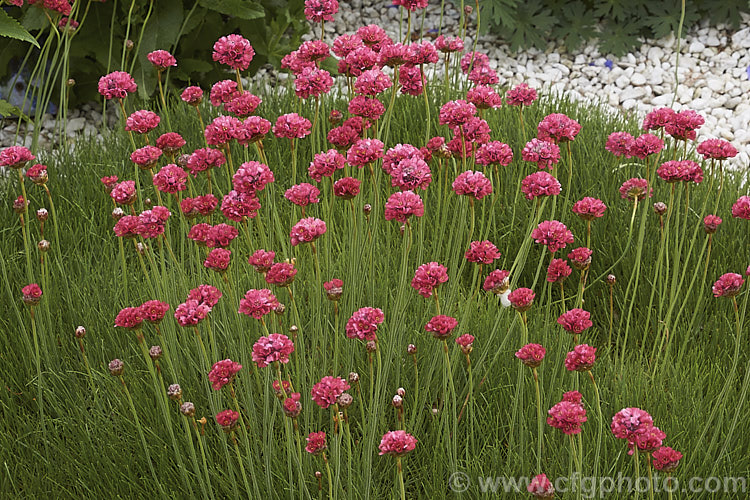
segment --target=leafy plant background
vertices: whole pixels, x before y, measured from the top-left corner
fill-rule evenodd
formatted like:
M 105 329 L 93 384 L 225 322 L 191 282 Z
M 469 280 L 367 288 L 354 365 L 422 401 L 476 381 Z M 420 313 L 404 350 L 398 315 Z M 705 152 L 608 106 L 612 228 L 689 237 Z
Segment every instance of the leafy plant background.
M 123 69 L 131 72 L 139 82 L 139 92 L 142 98 L 151 95 L 157 86 L 156 75 L 146 57 L 149 52 L 158 49 L 170 50 L 178 60 L 178 66 L 167 73 L 168 86 L 182 87 L 189 83 L 207 86 L 217 80 L 217 72 L 222 70 L 211 60 L 211 49 L 214 41 L 224 34 L 240 33 L 251 41 L 256 53 L 247 75 L 253 75 L 261 65 L 268 63 L 279 65 L 281 57 L 298 46 L 300 37 L 308 28 L 304 15 L 304 0 L 171 0 L 167 1 L 145 0 L 116 0 L 102 3 L 92 1 L 86 18 L 76 34 L 69 52 L 70 77 L 77 83 L 71 88 L 68 105 L 98 98 L 96 87 L 99 77 L 111 71 Z M 50 23 L 41 9 L 31 6 L 22 8 L 10 8 L 4 12 L 10 20 L 14 18 L 35 37 L 41 39 L 49 34 Z M 3 37 L 0 52 L 0 81 L 4 81 L 14 74 L 18 65 L 10 63 L 23 61 L 30 49 L 29 42 Z M 120 67 L 128 25 L 129 12 L 131 21 L 128 38 L 134 42 L 133 50 L 127 53 L 125 69 Z M 37 57 L 32 53 L 25 66 L 32 67 Z
M 482 19 L 490 20 L 483 28 L 501 37 L 510 43 L 513 50 L 532 47 L 545 49 L 549 39 L 561 40 L 567 49 L 573 51 L 592 39 L 598 44 L 600 52 L 621 55 L 635 49 L 647 38 L 661 38 L 677 32 L 681 10 L 681 2 L 677 0 L 577 0 L 573 1 L 557 0 L 480 0 L 479 4 L 482 11 Z M 709 19 L 713 25 L 724 24 L 737 29 L 741 21 L 740 13 L 750 13 L 750 3 L 746 0 L 687 0 L 683 33 L 702 19 Z

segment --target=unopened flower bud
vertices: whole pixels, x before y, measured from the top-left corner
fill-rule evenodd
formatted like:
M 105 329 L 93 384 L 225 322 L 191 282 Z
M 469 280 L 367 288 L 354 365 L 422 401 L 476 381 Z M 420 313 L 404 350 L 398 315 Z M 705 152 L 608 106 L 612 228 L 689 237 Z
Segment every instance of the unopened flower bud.
M 373 353 L 377 351 L 377 345 L 375 341 L 368 341 L 365 346 L 368 353 Z
M 392 405 L 396 408 L 402 408 L 403 404 L 403 399 L 400 395 L 395 395 L 392 399 Z
M 41 208 L 36 211 L 36 215 L 37 219 L 41 222 L 45 222 L 48 218 L 49 214 L 46 208 Z
M 356 372 L 350 372 L 349 377 L 348 375 L 348 380 L 350 384 L 354 384 L 358 383 L 359 379 L 360 378 L 358 373 Z
M 611 286 L 615 284 L 616 283 L 616 279 L 615 275 L 611 274 L 608 274 L 606 278 L 606 280 L 607 284 Z
M 180 407 L 180 411 L 184 416 L 189 417 L 194 417 L 196 412 L 195 405 L 191 402 L 184 402 Z
M 322 477 L 322 473 L 319 471 L 315 471 L 315 476 L 317 479 L 321 479 Z
M 108 364 L 108 368 L 112 376 L 119 376 L 123 373 L 124 367 L 123 362 L 119 359 L 114 359 Z
M 66 81 L 66 85 L 69 87 L 71 87 L 75 86 L 76 83 L 75 79 L 71 78 L 70 78 Z
M 416 355 L 417 353 L 417 347 L 413 344 L 409 344 L 407 347 L 407 353 L 410 355 Z
M 18 214 L 22 214 L 28 204 L 28 203 L 24 198 L 23 196 L 19 196 L 13 203 L 12 206 L 14 211 Z
M 163 351 L 161 347 L 157 345 L 151 346 L 151 347 L 149 351 L 149 355 L 153 361 L 157 360 L 163 355 Z
M 40 252 L 45 253 L 50 250 L 50 243 L 47 239 L 43 239 L 38 242 L 38 248 Z
M 372 206 L 369 204 L 365 204 L 363 207 L 364 216 L 369 217 L 370 214 L 372 210 Z
M 437 407 L 433 406 L 433 409 L 432 407 L 431 411 L 433 415 L 433 416 L 437 416 L 439 412 L 439 409 Z
M 404 224 L 403 223 L 400 227 L 399 232 L 400 230 L 400 235 L 403 236 L 405 232 L 406 228 L 406 225 Z
M 177 165 L 184 169 L 185 168 L 186 168 L 191 155 L 189 154 L 181 154 L 177 159 Z
M 140 242 L 136 243 L 136 250 L 140 255 L 144 255 L 148 248 L 146 245 Z
M 151 210 L 149 209 L 153 208 L 153 202 L 150 198 L 146 198 L 143 202 L 145 208 Z
M 275 313 L 280 316 L 284 314 L 286 307 L 283 303 L 279 303 L 274 310 Z
M 181 388 L 179 384 L 170 384 L 167 390 L 167 394 L 170 400 L 176 401 L 180 400 L 182 396 L 182 392 Z
M 112 218 L 116 221 L 120 220 L 125 214 L 125 213 L 122 208 L 118 207 L 116 207 L 112 212 Z
M 76 338 L 81 339 L 86 335 L 86 331 L 85 327 L 81 326 L 78 326 L 75 330 L 74 334 Z
M 338 404 L 341 409 L 345 409 L 349 407 L 353 402 L 353 398 L 350 394 L 346 393 L 342 393 L 337 399 Z
M 466 16 L 467 16 L 471 15 L 473 11 L 473 7 L 469 5 L 465 5 L 467 6 L 464 6 L 464 12 Z
M 291 325 L 289 328 L 289 332 L 294 336 L 296 336 L 299 330 L 299 328 L 295 325 Z
M 397 392 L 398 395 L 403 398 L 404 397 L 406 392 L 404 388 L 403 387 L 399 387 L 396 392 Z
M 664 215 L 665 214 L 667 210 L 667 206 L 665 203 L 661 202 L 658 202 L 654 203 L 653 208 L 656 214 L 660 216 Z
M 125 44 L 126 49 L 129 53 L 134 47 L 134 43 L 132 40 L 128 39 Z
M 342 120 L 343 118 L 343 114 L 338 110 L 334 109 L 330 112 L 328 120 L 330 124 L 334 126 L 338 125 Z

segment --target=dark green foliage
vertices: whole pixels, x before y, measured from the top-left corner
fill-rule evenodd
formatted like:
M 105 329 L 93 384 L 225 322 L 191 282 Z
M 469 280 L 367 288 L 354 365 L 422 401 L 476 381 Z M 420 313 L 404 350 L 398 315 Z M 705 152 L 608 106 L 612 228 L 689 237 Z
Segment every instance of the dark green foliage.
M 499 35 L 510 43 L 513 50 L 530 47 L 544 49 L 549 39 L 560 39 L 568 50 L 575 50 L 589 40 L 598 39 L 600 52 L 621 55 L 636 48 L 647 38 L 661 38 L 677 31 L 681 15 L 680 1 L 652 0 L 581 0 L 570 2 L 555 0 L 532 0 L 524 3 L 513 0 L 480 0 L 484 29 Z M 709 19 L 714 24 L 726 24 L 736 29 L 741 21 L 740 12 L 750 13 L 750 4 L 745 0 L 728 0 L 724 1 L 699 0 L 686 2 L 683 35 L 701 19 Z
M 178 66 L 167 71 L 168 86 L 184 87 L 188 83 L 207 86 L 216 81 L 219 65 L 211 60 L 212 45 L 220 36 L 237 32 L 250 40 L 256 53 L 247 75 L 253 74 L 265 63 L 279 64 L 282 56 L 298 46 L 300 36 L 308 29 L 303 14 L 304 0 L 172 0 L 166 1 L 120 0 L 101 3 L 93 2 L 85 13 L 83 6 L 71 16 L 82 23 L 68 48 L 69 75 L 58 75 L 57 85 L 72 77 L 76 82 L 68 97 L 70 104 L 97 99 L 96 85 L 100 76 L 114 70 L 129 70 L 138 81 L 141 97 L 151 96 L 156 89 L 156 73 L 146 58 L 149 52 L 159 49 L 169 50 L 178 59 Z M 50 36 L 50 24 L 42 9 L 31 6 L 22 9 L 14 8 L 7 11 L 35 36 L 41 32 L 40 42 Z M 10 60 L 21 61 L 28 56 L 29 44 L 4 37 L 0 54 L 0 82 L 13 73 L 9 69 Z M 125 57 L 125 66 L 120 67 L 126 38 L 132 40 L 136 46 Z M 39 54 L 32 53 L 25 63 L 24 68 L 33 69 Z M 65 50 L 64 44 L 59 51 L 61 56 Z M 51 46 L 54 53 L 56 43 Z

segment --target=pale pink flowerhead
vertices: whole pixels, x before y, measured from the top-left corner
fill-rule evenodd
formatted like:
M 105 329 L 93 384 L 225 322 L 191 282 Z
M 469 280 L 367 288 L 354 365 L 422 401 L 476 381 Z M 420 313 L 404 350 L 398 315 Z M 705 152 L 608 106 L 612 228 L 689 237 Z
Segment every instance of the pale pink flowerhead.
M 554 196 L 560 194 L 561 190 L 560 182 L 552 175 L 545 171 L 537 171 L 527 176 L 522 180 L 521 189 L 525 196 L 529 200 L 546 196 Z
M 291 187 L 285 192 L 284 197 L 291 202 L 298 206 L 304 207 L 310 204 L 320 203 L 318 197 L 320 194 L 320 190 L 316 187 L 308 183 L 301 183 Z
M 258 339 L 253 346 L 252 353 L 252 360 L 257 363 L 258 368 L 263 368 L 276 362 L 284 364 L 289 363 L 289 357 L 294 350 L 294 343 L 287 336 L 282 334 L 273 333 L 267 336 L 263 336 Z
M 506 93 L 506 101 L 508 105 L 519 106 L 519 105 L 528 106 L 534 102 L 538 97 L 536 90 L 530 87 L 525 83 L 521 83 Z
M 529 162 L 536 163 L 539 169 L 553 169 L 560 159 L 560 150 L 558 145 L 545 140 L 534 138 L 527 143 L 522 151 L 522 159 Z
M 290 286 L 294 280 L 298 270 L 291 262 L 279 262 L 277 263 L 273 263 L 265 274 L 265 279 L 266 283 L 284 287 Z
M 125 99 L 131 93 L 136 92 L 137 86 L 131 75 L 126 72 L 120 71 L 116 71 L 101 77 L 98 83 L 98 92 L 107 99 Z
M 492 193 L 493 190 L 491 182 L 482 172 L 467 170 L 458 175 L 452 185 L 454 192 L 459 195 L 466 195 L 478 200 Z
M 336 403 L 337 398 L 343 393 L 350 388 L 349 382 L 339 377 L 328 376 L 324 376 L 320 381 L 314 385 L 311 391 L 312 400 L 322 408 L 327 408 L 331 405 Z
M 165 50 L 155 50 L 157 51 L 150 52 L 147 56 L 148 61 L 160 72 L 164 71 L 170 67 L 177 66 L 177 62 L 172 54 Z
M 539 474 L 532 479 L 527 487 L 527 491 L 536 498 L 541 499 L 550 499 L 554 497 L 555 490 L 552 484 L 545 474 Z
M 573 212 L 583 219 L 589 221 L 603 216 L 607 208 L 605 204 L 600 199 L 589 197 L 584 197 L 582 200 L 578 201 L 573 205 L 572 210 Z
M 387 201 L 385 207 L 385 220 L 395 220 L 402 223 L 406 223 L 409 217 L 413 215 L 419 217 L 424 216 L 424 206 L 421 197 L 412 191 L 401 191 L 391 195 Z
M 596 348 L 590 346 L 586 344 L 580 344 L 575 346 L 574 350 L 569 352 L 568 353 L 565 360 L 565 366 L 568 371 L 586 372 L 592 369 L 596 359 Z
M 290 233 L 290 239 L 292 246 L 296 246 L 300 244 L 313 242 L 314 241 L 325 233 L 327 229 L 324 221 L 313 217 L 309 217 L 300 220 L 299 222 L 294 225 Z
M 231 34 L 222 37 L 214 44 L 212 58 L 215 61 L 228 66 L 232 69 L 243 71 L 247 69 L 255 54 L 255 52 L 249 41 L 240 35 L 236 34 Z
M 125 130 L 143 134 L 145 134 L 157 127 L 160 122 L 160 117 L 154 112 L 147 110 L 138 110 L 127 117 Z
M 240 300 L 239 312 L 246 315 L 259 319 L 273 311 L 279 306 L 279 302 L 271 291 L 267 289 L 255 290 L 257 289 L 249 289 L 246 293 L 243 299 Z
M 412 435 L 402 430 L 395 431 L 390 431 L 383 435 L 379 447 L 380 455 L 389 455 L 397 457 L 402 457 L 415 449 L 417 441 Z

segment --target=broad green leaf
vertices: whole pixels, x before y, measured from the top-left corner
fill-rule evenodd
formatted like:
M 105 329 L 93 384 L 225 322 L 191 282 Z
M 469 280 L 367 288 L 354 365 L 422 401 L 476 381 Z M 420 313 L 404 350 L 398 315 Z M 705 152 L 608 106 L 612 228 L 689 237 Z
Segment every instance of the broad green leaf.
M 261 18 L 265 16 L 264 7 L 257 2 L 246 0 L 200 0 L 199 4 L 205 8 L 219 12 L 223 14 L 237 17 L 248 20 Z
M 35 38 L 25 29 L 21 25 L 18 21 L 11 17 L 8 13 L 1 9 L 0 10 L 0 36 L 12 38 L 27 42 L 39 48 L 39 45 Z
M 11 104 L 7 100 L 0 99 L 0 116 L 7 116 L 11 115 L 20 117 L 29 120 L 18 107 Z

